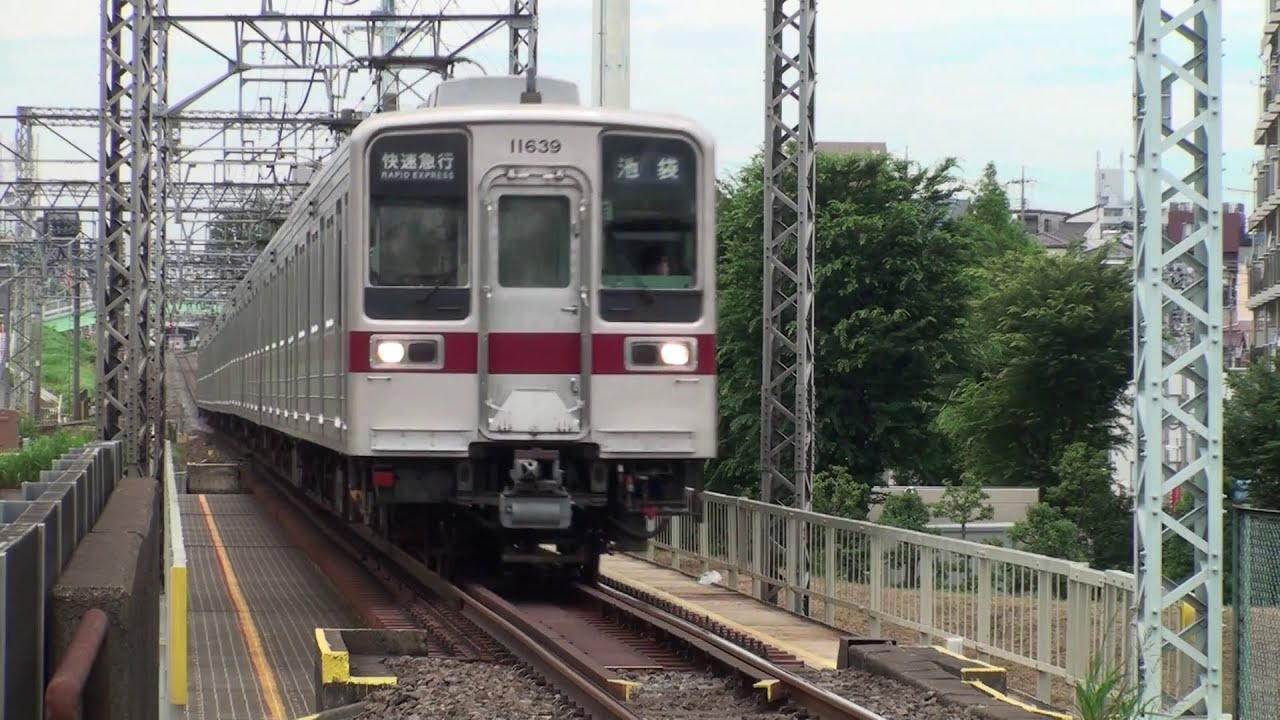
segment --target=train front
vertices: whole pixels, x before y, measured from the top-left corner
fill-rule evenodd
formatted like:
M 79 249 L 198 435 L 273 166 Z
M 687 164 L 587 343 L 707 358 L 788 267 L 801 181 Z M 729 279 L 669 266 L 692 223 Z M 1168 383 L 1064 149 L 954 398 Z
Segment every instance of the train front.
M 635 548 L 664 516 L 688 513 L 695 504 L 686 487 L 701 490 L 704 463 L 716 453 L 714 190 L 712 145 L 699 128 L 668 119 L 658 126 L 641 114 L 534 106 L 478 122 L 473 112 L 461 128 L 373 141 L 369 154 L 374 170 L 383 168 L 379 145 L 399 156 L 447 143 L 456 160 L 468 159 L 471 252 L 464 258 L 451 253 L 444 274 L 400 263 L 396 272 L 418 272 L 427 288 L 407 296 L 422 310 L 453 311 L 418 366 L 424 374 L 473 370 L 472 402 L 460 401 L 461 373 L 443 393 L 417 400 L 403 394 L 401 415 L 416 405 L 419 418 L 448 411 L 451 430 L 470 423 L 464 456 L 451 467 L 450 503 L 468 508 L 474 529 L 453 528 L 443 542 L 467 545 L 468 552 L 488 543 L 504 563 L 547 559 L 539 545 L 555 544 L 560 561 L 594 568 L 606 543 Z M 403 347 L 387 345 L 385 361 L 410 362 L 417 334 L 403 337 Z M 415 178 L 422 174 L 402 173 L 382 176 Z

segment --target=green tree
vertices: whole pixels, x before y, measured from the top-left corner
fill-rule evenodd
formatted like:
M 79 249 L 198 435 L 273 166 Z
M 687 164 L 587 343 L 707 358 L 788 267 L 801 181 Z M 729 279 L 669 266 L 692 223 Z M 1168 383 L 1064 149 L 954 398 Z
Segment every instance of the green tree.
M 1024 224 L 1013 216 L 1008 196 L 999 180 L 994 163 L 988 163 L 977 185 L 966 214 L 960 221 L 961 231 L 970 237 L 976 250 L 984 261 L 993 259 L 1007 252 L 1038 253 L 1042 250 L 1026 230 Z
M 812 508 L 816 512 L 857 520 L 865 520 L 873 500 L 873 491 L 869 484 L 854 479 L 846 467 L 840 466 L 830 466 L 815 473 L 812 485 L 813 491 Z
M 926 532 L 930 514 L 929 507 L 914 489 L 898 494 L 889 494 L 884 499 L 883 510 L 878 521 L 881 524 L 903 529 Z
M 1118 495 L 1113 486 L 1114 471 L 1107 449 L 1093 447 L 1085 443 L 1075 443 L 1065 448 L 1054 469 L 1059 481 L 1044 491 L 1045 502 L 1056 509 L 1079 528 L 1084 535 L 1091 564 L 1101 568 L 1127 568 L 1133 566 L 1132 541 L 1133 529 L 1132 498 L 1127 495 Z
M 1254 361 L 1244 373 L 1231 373 L 1228 377 L 1231 396 L 1224 405 L 1224 468 L 1228 476 L 1248 481 L 1248 503 L 1254 506 L 1269 509 L 1280 509 L 1280 431 L 1280 375 L 1272 358 L 1262 357 Z
M 1036 503 L 1029 508 L 1027 518 L 1014 524 L 1009 532 L 1010 538 L 1019 549 L 1032 553 L 1074 561 L 1086 561 L 1089 555 L 1084 534 L 1078 526 L 1056 509 L 1046 503 Z
M 994 509 L 990 502 L 990 498 L 977 479 L 971 476 L 965 478 L 962 483 L 948 485 L 943 494 L 933 505 L 931 509 L 934 518 L 946 518 L 961 525 L 961 538 L 967 540 L 967 524 L 982 520 L 990 520 L 994 514 Z
M 962 455 L 965 471 L 991 485 L 1051 487 L 1058 480 L 1054 468 L 1067 445 L 1082 441 L 1093 447 L 1111 447 L 1118 439 L 1119 402 L 1131 376 L 1131 301 L 1128 269 L 1104 264 L 1102 252 L 1092 257 L 1075 251 L 1059 257 L 1030 253 L 1007 253 L 999 259 L 992 291 L 975 302 L 967 329 L 972 350 L 973 377 L 963 379 L 939 418 L 940 426 L 949 434 Z
M 973 261 L 967 239 L 955 233 L 946 206 L 952 195 L 954 163 L 949 161 L 921 170 L 888 155 L 820 155 L 817 160 L 815 356 L 817 380 L 816 453 L 822 465 L 841 465 L 860 482 L 875 483 L 886 468 L 923 475 L 939 464 L 930 424 L 944 390 L 939 381 L 961 351 L 958 321 L 965 311 L 968 294 L 963 274 Z M 719 210 L 719 307 L 718 358 L 722 425 L 720 459 L 709 468 L 708 485 L 728 493 L 756 486 L 759 476 L 759 447 L 762 243 L 762 170 L 758 158 L 721 185 L 722 201 Z

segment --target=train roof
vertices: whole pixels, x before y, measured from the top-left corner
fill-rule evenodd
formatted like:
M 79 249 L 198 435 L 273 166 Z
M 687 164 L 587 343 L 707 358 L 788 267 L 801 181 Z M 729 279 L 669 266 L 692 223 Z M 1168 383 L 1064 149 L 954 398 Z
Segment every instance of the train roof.
M 350 141 L 362 144 L 381 132 L 408 127 L 435 125 L 460 125 L 506 122 L 538 122 L 572 124 L 576 123 L 643 127 L 678 132 L 689 135 L 705 146 L 713 146 L 713 137 L 706 127 L 689 117 L 671 113 L 586 106 L 560 101 L 526 104 L 519 103 L 519 96 L 524 87 L 524 78 L 468 78 L 447 81 L 440 86 L 478 81 L 467 93 L 458 89 L 447 94 L 451 102 L 418 108 L 382 112 L 367 117 L 351 132 Z M 538 80 L 540 93 L 545 84 L 558 89 L 545 94 L 563 98 L 570 86 L 576 98 L 576 87 L 571 82 L 543 79 Z M 469 104 L 460 104 L 463 99 L 470 99 Z

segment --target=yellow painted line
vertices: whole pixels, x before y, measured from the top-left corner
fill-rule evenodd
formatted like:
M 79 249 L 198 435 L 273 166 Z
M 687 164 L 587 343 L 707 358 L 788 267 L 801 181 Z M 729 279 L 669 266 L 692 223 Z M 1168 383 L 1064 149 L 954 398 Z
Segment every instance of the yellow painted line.
M 980 666 L 979 668 L 970 668 L 974 671 L 993 671 L 1005 672 L 1005 668 L 988 663 L 975 658 L 968 657 L 960 653 L 954 652 L 945 646 L 933 645 L 932 648 L 941 653 L 960 660 Z
M 980 681 L 964 681 L 968 684 L 986 693 L 995 699 L 1018 707 L 1032 713 L 1060 720 L 1074 720 L 1072 715 L 1045 710 L 1002 693 L 986 685 Z
M 170 567 L 170 580 L 169 641 L 170 645 L 169 692 L 172 703 L 184 707 L 188 701 L 188 624 L 187 620 L 188 608 L 188 574 L 186 566 L 174 566 Z
M 835 669 L 837 664 L 834 659 L 827 659 L 789 643 L 757 631 L 707 609 L 637 580 L 613 574 L 605 574 L 606 576 L 684 607 L 696 610 L 697 612 L 722 625 L 738 632 L 749 635 L 789 653 L 805 661 L 813 667 L 821 669 Z M 777 612 L 787 612 L 779 607 Z M 750 600 L 749 596 L 739 595 Z
M 217 557 L 223 573 L 224 581 L 237 615 L 241 632 L 246 644 L 255 675 L 259 682 L 271 717 L 275 720 L 287 720 L 286 712 L 274 673 L 266 657 L 258 631 L 243 595 L 205 496 L 201 494 L 198 498 L 205 523 L 209 530 Z
M 776 679 L 771 678 L 756 682 L 753 686 L 754 689 L 761 689 L 765 690 L 766 702 L 772 703 L 775 699 L 780 685 L 780 681 Z
M 609 685 L 621 689 L 621 699 L 625 702 L 630 702 L 632 691 L 642 687 L 642 683 L 615 678 L 607 680 Z
M 372 686 L 389 685 L 396 685 L 399 679 L 395 676 L 352 676 L 348 683 L 355 685 L 368 685 Z

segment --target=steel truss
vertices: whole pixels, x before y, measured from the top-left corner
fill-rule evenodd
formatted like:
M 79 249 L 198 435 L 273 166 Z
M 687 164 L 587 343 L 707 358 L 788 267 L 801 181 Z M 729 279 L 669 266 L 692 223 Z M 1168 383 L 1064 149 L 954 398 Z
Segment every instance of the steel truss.
M 1170 0 L 1136 0 L 1135 13 L 1135 214 L 1137 225 L 1134 265 L 1135 349 L 1135 564 L 1138 671 L 1148 712 L 1160 717 L 1222 718 L 1223 606 L 1223 547 L 1222 422 L 1223 384 L 1222 132 L 1221 123 L 1222 70 L 1221 3 L 1215 0 L 1176 3 L 1176 15 L 1164 9 Z M 1176 198 L 1192 205 L 1194 218 L 1182 241 L 1174 246 L 1162 232 L 1162 205 Z M 1167 537 L 1190 545 L 1194 554 L 1193 574 L 1185 578 L 1166 578 L 1162 544 Z M 1176 431 L 1183 427 L 1191 438 L 1191 461 L 1178 472 L 1163 462 L 1163 427 Z M 1177 488 L 1194 502 L 1191 510 L 1178 518 L 1164 507 L 1164 499 Z M 1165 389 L 1180 375 L 1193 389 L 1184 404 Z M 1195 611 L 1195 621 L 1180 631 L 1171 616 L 1187 605 Z M 1189 332 L 1180 333 L 1172 325 L 1175 313 L 1187 319 Z M 1181 85 L 1190 91 L 1174 111 L 1174 89 Z
M 814 420 L 813 333 L 814 193 L 816 178 L 814 162 L 815 10 L 814 0 L 768 0 L 767 5 L 765 154 L 764 159 L 764 239 L 761 443 L 762 501 L 783 503 L 802 510 L 810 510 Z M 770 531 L 769 549 L 784 548 L 789 579 L 799 587 L 807 587 L 806 529 L 799 522 L 790 522 L 785 540 L 776 528 Z M 801 596 L 791 598 L 794 610 L 805 606 Z M 798 47 L 794 55 L 786 48 Z
M 163 298 L 152 295 L 154 222 L 164 209 L 156 207 L 154 190 L 157 180 L 154 139 L 158 78 L 167 68 L 157 64 L 156 3 L 152 0 L 103 0 L 104 15 L 101 63 L 101 122 L 99 215 L 102 244 L 97 272 L 99 373 L 98 426 L 103 439 L 123 439 L 128 474 L 156 476 L 154 448 L 162 434 L 158 430 L 165 406 L 160 402 L 160 415 L 147 416 L 160 378 L 152 361 L 155 345 L 152 302 L 162 304 Z
M 127 437 L 128 461 L 133 472 L 154 474 L 163 418 L 163 369 L 165 305 L 194 290 L 205 296 L 233 289 L 249 262 L 236 256 L 237 270 L 226 272 L 231 253 L 213 257 L 200 268 L 178 267 L 171 273 L 165 260 L 171 221 L 181 227 L 183 260 L 207 249 L 196 233 L 208 230 L 217 216 L 246 207 L 235 202 L 254 197 L 274 214 L 282 214 L 308 178 L 281 180 L 273 170 L 282 161 L 285 136 L 323 128 L 334 132 L 329 143 L 312 142 L 311 151 L 294 154 L 294 167 L 316 167 L 360 116 L 339 106 L 350 74 L 402 66 L 426 71 L 424 77 L 451 75 L 454 64 L 471 61 L 466 54 L 476 43 L 504 27 L 509 27 L 509 69 L 516 74 L 536 67 L 536 0 L 513 1 L 510 14 L 421 13 L 395 16 L 400 38 L 385 52 L 374 52 L 387 17 L 381 14 L 303 14 L 274 11 L 268 2 L 262 13 L 225 15 L 170 13 L 166 0 L 104 0 L 99 212 L 103 242 L 98 272 L 101 368 L 99 426 L 104 437 Z M 196 165 L 184 158 L 189 144 L 179 142 L 180 132 L 198 127 L 226 133 L 232 128 L 250 126 L 279 133 L 263 152 L 244 150 L 239 166 L 259 166 L 259 180 L 236 188 L 238 177 L 218 181 L 188 177 L 178 170 Z M 324 89 L 320 113 L 307 112 L 308 92 L 298 110 L 282 106 L 280 114 L 198 109 L 212 91 L 234 77 L 240 82 L 243 108 L 245 87 L 285 87 L 298 82 Z M 170 102 L 169 33 L 193 40 L 227 61 L 223 74 Z M 43 205 L 90 207 L 75 182 L 7 188 L 21 209 Z M 442 50 L 441 32 L 446 23 L 479 22 L 483 28 L 451 50 Z M 98 116 L 79 109 L 38 109 L 48 123 L 88 124 Z M 231 31 L 238 43 L 232 51 L 205 36 L 208 27 Z M 412 55 L 419 42 L 431 38 L 431 55 Z M 422 97 L 411 82 L 402 90 Z M 32 201 L 47 187 L 52 193 Z
M 36 257 L 42 250 L 42 237 L 30 207 L 32 191 L 28 185 L 16 194 L 0 196 L 0 212 L 11 213 L 16 219 L 10 237 L 14 240 L 0 249 L 0 256 L 6 266 L 5 278 L 0 284 L 3 295 L 3 341 L 0 352 L 5 361 L 0 365 L 0 400 L 6 408 L 27 410 L 38 401 L 39 344 L 38 338 L 42 325 L 40 319 L 40 293 L 42 276 L 31 277 L 30 269 L 44 267 Z M 29 119 L 19 116 L 15 131 L 14 152 L 15 185 L 28 184 L 36 177 L 35 156 L 35 137 Z

